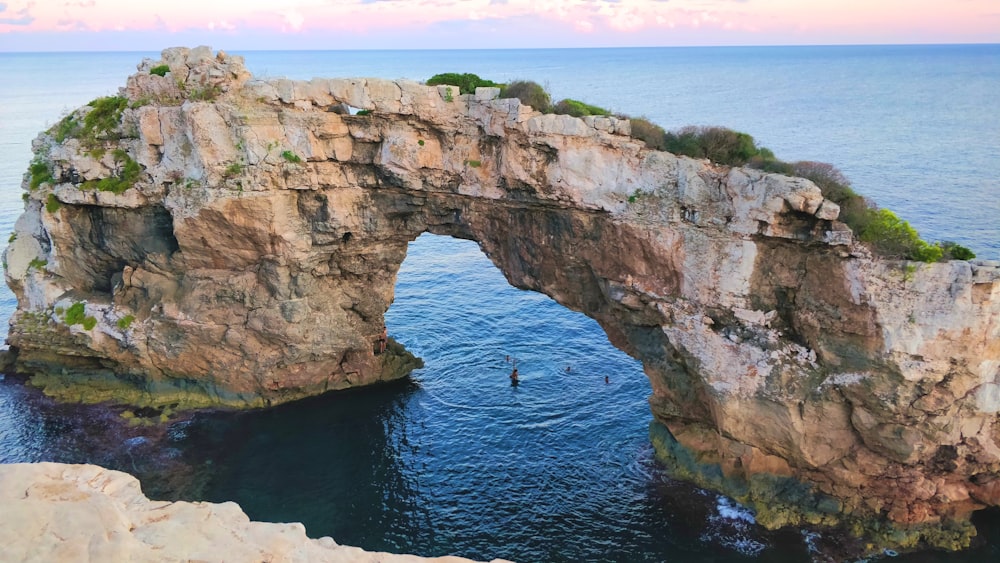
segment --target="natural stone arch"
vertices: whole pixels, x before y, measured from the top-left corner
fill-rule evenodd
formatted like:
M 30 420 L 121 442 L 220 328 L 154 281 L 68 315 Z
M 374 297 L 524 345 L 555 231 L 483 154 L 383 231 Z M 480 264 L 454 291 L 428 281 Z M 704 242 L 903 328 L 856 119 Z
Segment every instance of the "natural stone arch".
M 5 253 L 7 278 L 19 300 L 9 340 L 18 350 L 18 366 L 49 393 L 68 398 L 157 404 L 261 406 L 401 376 L 413 360 L 399 347 L 376 357 L 374 347 L 408 242 L 424 231 L 476 240 L 514 286 L 543 292 L 565 306 L 596 318 L 614 344 L 642 361 L 653 388 L 654 441 L 681 475 L 755 505 L 763 524 L 886 520 L 905 530 L 892 541 L 957 546 L 968 539 L 967 515 L 978 507 L 1000 504 L 1000 269 L 993 263 L 907 264 L 873 258 L 836 219 L 839 210 L 808 180 L 721 166 L 647 149 L 629 136 L 627 119 L 542 115 L 487 88 L 459 97 L 447 87 L 375 79 L 253 80 L 237 58 L 201 49 L 164 51 L 168 77 L 150 74 L 154 61 L 145 61 L 122 92 L 128 103 L 115 127 L 95 139 L 42 134 L 37 155 L 52 176 L 30 195 L 14 241 Z M 139 179 L 121 193 L 94 191 L 87 182 L 118 176 L 130 160 L 142 168 Z M 369 115 L 344 115 L 340 104 L 367 109 Z M 67 318 L 74 306 L 93 322 Z

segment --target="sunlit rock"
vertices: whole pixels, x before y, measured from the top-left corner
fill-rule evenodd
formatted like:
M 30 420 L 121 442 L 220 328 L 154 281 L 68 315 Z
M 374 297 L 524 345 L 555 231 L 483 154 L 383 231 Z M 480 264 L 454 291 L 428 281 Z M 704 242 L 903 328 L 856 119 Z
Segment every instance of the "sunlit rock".
M 456 88 L 377 79 L 256 80 L 237 57 L 173 48 L 158 61 L 145 61 L 121 93 L 127 101 L 110 129 L 57 139 L 58 125 L 34 143 L 49 178 L 32 190 L 6 255 L 8 281 L 19 299 L 9 336 L 19 367 L 49 394 L 66 399 L 180 406 L 263 406 L 405 376 L 417 361 L 396 344 L 380 355 L 378 339 L 408 243 L 425 231 L 475 240 L 514 286 L 546 293 L 564 306 L 596 318 L 615 345 L 642 361 L 653 388 L 654 442 L 678 475 L 726 492 L 755 507 L 763 524 L 843 523 L 879 531 L 882 542 L 906 546 L 921 541 L 954 549 L 968 542 L 970 512 L 1000 501 L 1000 266 L 989 262 L 911 263 L 874 258 L 836 218 L 840 210 L 808 180 L 722 166 L 651 150 L 628 135 L 628 120 L 543 115 L 490 91 L 460 96 Z M 164 78 L 148 72 L 162 63 L 171 69 Z
M 330 537 L 308 539 L 304 525 L 297 523 L 252 522 L 236 503 L 178 502 L 152 501 L 143 496 L 138 479 L 127 474 L 90 465 L 68 465 L 52 463 L 0 464 L 0 540 L 5 561 L 119 561 L 142 562 L 182 561 L 269 561 L 322 563 L 472 563 L 468 559 L 450 556 L 433 558 L 365 551 L 356 547 L 339 545 Z

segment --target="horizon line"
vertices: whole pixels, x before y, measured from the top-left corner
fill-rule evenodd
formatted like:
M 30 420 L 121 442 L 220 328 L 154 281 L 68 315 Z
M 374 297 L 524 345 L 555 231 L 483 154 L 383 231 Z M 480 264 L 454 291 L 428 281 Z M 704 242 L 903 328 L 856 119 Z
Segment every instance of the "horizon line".
M 1000 42 L 929 42 L 927 43 L 843 43 L 787 44 L 707 45 L 670 45 L 648 46 L 613 46 L 539 47 L 504 47 L 471 49 L 453 48 L 399 48 L 391 49 L 369 48 L 345 49 L 341 48 L 293 49 L 264 49 L 218 48 L 204 43 L 196 45 L 172 45 L 157 49 L 139 49 L 135 50 L 117 49 L 85 50 L 8 50 L 0 49 L 0 55 L 15 54 L 81 54 L 140 53 L 161 52 L 166 49 L 180 47 L 192 48 L 202 46 L 208 46 L 214 51 L 241 52 L 372 52 L 431 51 L 435 52 L 454 51 L 530 51 L 602 50 L 615 49 L 627 50 L 650 49 L 698 49 L 785 48 L 794 47 L 809 48 L 832 47 L 910 47 L 955 46 L 1000 46 Z

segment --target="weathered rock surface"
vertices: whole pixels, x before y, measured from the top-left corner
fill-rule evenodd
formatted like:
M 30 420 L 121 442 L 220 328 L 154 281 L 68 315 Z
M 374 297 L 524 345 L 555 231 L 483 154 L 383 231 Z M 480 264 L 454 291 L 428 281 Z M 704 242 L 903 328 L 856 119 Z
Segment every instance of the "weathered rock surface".
M 543 293 L 600 321 L 614 344 L 642 361 L 653 388 L 654 444 L 677 474 L 731 494 L 756 508 L 763 524 L 843 523 L 874 528 L 889 542 L 906 546 L 920 540 L 955 548 L 968 541 L 970 512 L 1000 501 L 1000 270 L 994 262 L 909 263 L 876 259 L 836 220 L 839 210 L 808 180 L 714 165 L 649 149 L 629 136 L 627 121 L 545 115 L 487 90 L 459 96 L 456 88 L 374 79 L 255 80 L 237 58 L 202 50 L 170 49 L 160 62 L 145 61 L 121 92 L 130 104 L 107 132 L 59 139 L 59 125 L 36 140 L 36 154 L 52 178 L 30 192 L 14 241 L 6 251 L 7 279 L 20 301 L 8 336 L 21 370 L 37 374 L 33 382 L 61 398 L 158 404 L 258 406 L 402 376 L 412 364 L 403 349 L 376 356 L 374 347 L 408 243 L 424 231 L 475 240 L 513 285 Z M 130 158 L 141 167 L 135 184 L 119 194 L 92 188 L 103 178 L 124 177 Z M 171 69 L 162 78 L 148 71 L 161 62 Z M 369 110 L 367 115 L 344 115 L 345 106 Z M 86 107 L 69 118 L 86 122 Z
M 134 562 L 193 561 L 266 561 L 350 563 L 470 563 L 468 559 L 452 556 L 433 558 L 370 552 L 354 547 L 338 545 L 332 538 L 309 539 L 302 524 L 252 522 L 236 503 L 175 502 L 151 501 L 141 493 L 139 481 L 128 474 L 91 465 L 70 465 L 50 463 L 0 465 L 0 554 L 4 561 L 127 561 Z

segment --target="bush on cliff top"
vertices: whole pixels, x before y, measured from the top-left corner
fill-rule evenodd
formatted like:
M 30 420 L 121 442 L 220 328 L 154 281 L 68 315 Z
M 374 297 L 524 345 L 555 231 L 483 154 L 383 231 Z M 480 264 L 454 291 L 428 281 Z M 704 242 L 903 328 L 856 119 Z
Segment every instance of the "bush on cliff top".
M 706 127 L 690 126 L 666 134 L 665 143 L 666 150 L 675 154 L 689 156 L 695 158 L 706 158 L 716 163 L 732 166 L 742 166 L 748 164 L 753 158 L 758 157 L 763 160 L 773 160 L 773 153 L 765 148 L 758 148 L 753 137 L 748 134 L 716 126 Z
M 482 79 L 478 75 L 470 73 L 444 73 L 435 75 L 426 81 L 426 85 L 447 85 L 458 86 L 461 94 L 474 94 L 477 87 L 497 87 L 501 85 L 490 80 Z
M 715 163 L 733 166 L 750 166 L 764 171 L 806 178 L 816 184 L 825 198 L 839 205 L 841 209 L 839 219 L 876 253 L 886 257 L 927 262 L 934 262 L 944 259 L 971 259 L 976 256 L 968 249 L 954 243 L 929 243 L 921 239 L 913 227 L 888 209 L 880 209 L 873 203 L 855 192 L 842 172 L 829 163 L 809 161 L 786 163 L 776 158 L 772 151 L 764 147 L 758 147 L 752 136 L 721 127 L 687 127 L 665 134 L 664 149 L 675 154 L 708 159 Z
M 505 98 L 516 98 L 520 100 L 522 104 L 527 105 L 538 111 L 545 113 L 549 112 L 551 105 L 551 99 L 549 95 L 541 85 L 533 81 L 521 80 L 514 80 L 501 89 L 501 96 Z
M 631 136 L 636 139 L 643 141 L 648 148 L 656 150 L 665 150 L 666 144 L 666 131 L 658 125 L 643 117 L 637 117 L 635 118 L 630 118 L 631 130 Z
M 810 180 L 818 186 L 824 197 L 841 206 L 840 220 L 849 226 L 858 238 L 878 254 L 889 257 L 932 262 L 944 259 L 970 260 L 976 256 L 971 250 L 951 242 L 928 243 L 920 238 L 915 229 L 888 209 L 879 208 L 852 189 L 847 178 L 832 164 L 810 161 L 788 163 L 777 159 L 771 150 L 758 146 L 751 135 L 718 126 L 690 126 L 668 132 L 646 118 L 630 118 L 632 137 L 642 141 L 651 149 L 668 151 L 674 154 L 706 159 L 718 164 L 733 166 L 748 166 L 768 172 L 801 177 Z M 473 93 L 476 86 L 499 86 L 503 98 L 516 98 L 537 111 L 582 117 L 590 115 L 611 115 L 608 110 L 573 99 L 564 99 L 553 106 L 548 92 L 535 81 L 517 80 L 505 85 L 482 79 L 475 74 L 438 74 L 427 81 L 427 85 L 444 84 L 458 85 L 464 93 Z
M 563 99 L 556 104 L 552 109 L 553 113 L 569 115 L 576 117 L 595 116 L 606 116 L 611 115 L 610 111 L 603 108 L 572 99 Z

